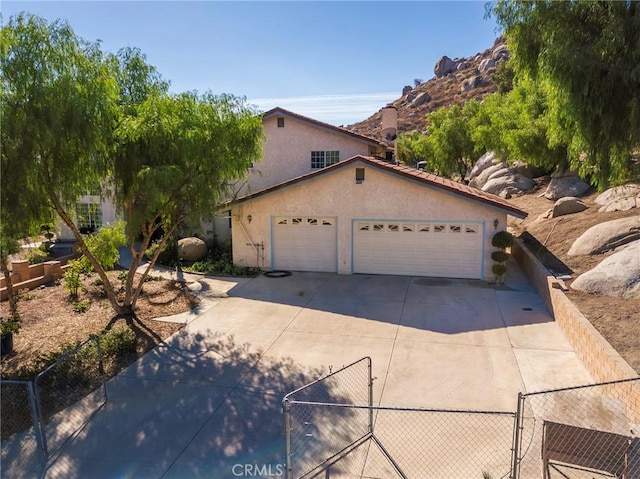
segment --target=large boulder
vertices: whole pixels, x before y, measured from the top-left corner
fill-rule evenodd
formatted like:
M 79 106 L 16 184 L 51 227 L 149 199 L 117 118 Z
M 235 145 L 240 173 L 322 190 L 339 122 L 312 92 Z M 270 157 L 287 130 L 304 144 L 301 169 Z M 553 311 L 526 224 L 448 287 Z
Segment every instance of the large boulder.
M 565 197 L 557 200 L 553 208 L 552 212 L 551 217 L 557 217 L 580 212 L 586 210 L 588 207 L 583 201 L 576 197 Z
M 486 183 L 489 179 L 492 174 L 507 167 L 506 163 L 502 162 L 488 167 L 481 172 L 474 178 L 470 181 L 470 185 L 477 188 L 482 188 Z
M 510 173 L 509 174 L 488 180 L 481 189 L 486 192 L 498 195 L 502 195 L 506 193 L 513 194 L 532 189 L 534 186 L 534 181 L 519 174 Z
M 454 61 L 447 56 L 442 56 L 436 63 L 434 69 L 435 77 L 439 78 L 444 76 L 456 70 L 456 65 Z
M 427 103 L 432 100 L 431 99 L 430 95 L 426 92 L 421 92 L 423 93 L 418 94 L 412 102 L 412 107 L 417 107 Z
M 573 197 L 579 196 L 589 191 L 590 185 L 578 176 L 571 175 L 569 176 L 555 177 L 551 179 L 544 195 L 548 200 L 557 200 L 557 199 L 570 196 Z
M 482 59 L 478 68 L 479 72 L 482 73 L 486 72 L 491 69 L 494 69 L 496 66 L 496 62 L 493 58 Z
M 407 85 L 403 87 L 402 92 L 402 96 L 404 96 L 406 95 L 413 90 L 413 87 L 409 85 Z
M 202 239 L 195 237 L 188 237 L 179 240 L 177 246 L 178 257 L 188 261 L 200 261 L 206 257 L 208 250 L 206 244 Z
M 625 211 L 633 208 L 640 207 L 640 185 L 636 184 L 628 184 L 611 188 L 600 194 L 595 200 L 596 204 L 601 205 L 600 212 L 604 212 Z
M 605 222 L 596 225 L 590 228 L 574 241 L 567 254 L 571 256 L 582 255 L 590 255 L 597 254 L 614 249 L 620 246 L 640 239 L 640 216 L 634 216 Z
M 640 298 L 640 241 L 634 241 L 620 251 L 616 252 L 601 262 L 593 269 L 579 276 L 571 285 L 573 289 L 590 293 L 596 293 L 628 299 L 633 298 Z
M 477 160 L 473 166 L 471 171 L 469 174 L 468 179 L 471 180 L 475 178 L 483 171 L 493 165 L 494 165 L 497 160 L 495 153 L 496 152 L 490 151 L 485 153 Z

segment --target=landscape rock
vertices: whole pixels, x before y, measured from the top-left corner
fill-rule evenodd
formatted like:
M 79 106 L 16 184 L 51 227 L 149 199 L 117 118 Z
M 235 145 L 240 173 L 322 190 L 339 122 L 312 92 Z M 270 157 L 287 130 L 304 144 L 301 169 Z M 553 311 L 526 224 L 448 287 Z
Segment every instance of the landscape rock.
M 620 246 L 640 239 L 640 215 L 631 217 L 608 221 L 596 225 L 590 228 L 575 240 L 567 254 L 570 256 L 583 255 L 592 255 L 612 250 Z
M 407 85 L 403 87 L 402 92 L 402 96 L 404 96 L 406 95 L 413 90 L 413 87 L 409 86 L 411 85 Z
M 442 77 L 456 70 L 456 65 L 454 61 L 447 56 L 442 56 L 436 63 L 434 70 L 435 76 L 438 78 Z
M 431 96 L 426 92 L 422 92 L 416 96 L 412 103 L 412 106 L 417 107 L 427 103 L 431 100 Z
M 480 172 L 476 177 L 471 180 L 469 184 L 474 187 L 481 189 L 487 182 L 492 174 L 500 170 L 505 168 L 507 166 L 505 162 L 500 162 L 500 163 L 492 165 Z
M 628 184 L 611 188 L 600 194 L 595 200 L 596 204 L 601 205 L 600 212 L 625 211 L 636 207 L 640 207 L 640 185 L 636 184 Z
M 557 217 L 580 212 L 586 210 L 588 207 L 583 201 L 578 198 L 574 197 L 565 197 L 557 200 L 553 208 L 551 217 Z
M 518 174 L 511 173 L 505 176 L 502 176 L 488 180 L 481 189 L 486 192 L 499 195 L 505 190 L 512 194 L 513 194 L 532 189 L 535 183 L 530 179 Z
M 195 237 L 188 237 L 179 240 L 177 246 L 178 257 L 188 261 L 198 261 L 203 259 L 206 257 L 208 250 L 206 244 L 202 239 Z
M 465 80 L 464 80 L 461 86 L 461 92 L 465 92 L 471 90 L 477 86 L 478 80 L 479 77 L 475 76 L 470 77 Z
M 636 184 L 628 184 L 626 185 L 618 186 L 610 188 L 605 191 L 597 196 L 595 200 L 595 203 L 602 206 L 606 205 L 612 201 L 618 199 L 628 197 L 634 197 L 640 194 L 640 185 Z
M 489 176 L 487 181 L 496 178 L 498 178 L 509 175 L 514 173 L 511 169 L 510 167 L 505 167 L 503 168 L 498 170 L 493 173 Z
M 571 285 L 573 289 L 590 293 L 596 293 L 628 299 L 635 298 L 640 298 L 640 241 L 634 241 L 620 251 L 616 252 L 601 262 L 593 269 L 579 276 Z
M 612 201 L 599 209 L 599 212 L 605 212 L 626 211 L 640 206 L 640 194 L 636 197 L 631 197 L 619 198 Z
M 468 62 L 464 61 L 458 63 L 456 69 L 459 71 L 467 68 L 471 65 Z
M 505 44 L 501 44 L 493 49 L 492 58 L 497 61 L 504 59 L 506 60 L 509 59 L 509 54 L 507 46 Z
M 579 196 L 589 191 L 590 185 L 577 176 L 569 176 L 555 177 L 551 179 L 544 195 L 548 200 L 556 200 L 565 197 L 572 197 Z
M 494 164 L 497 158 L 494 151 L 490 151 L 483 154 L 474 164 L 471 171 L 468 176 L 468 179 L 471 180 L 478 176 L 480 173 Z
M 496 61 L 492 58 L 482 59 L 478 68 L 481 73 L 487 72 L 487 71 L 496 67 Z
M 537 178 L 545 175 L 546 173 L 545 169 L 540 167 L 528 165 L 521 161 L 514 161 L 510 167 L 513 171 L 529 178 Z

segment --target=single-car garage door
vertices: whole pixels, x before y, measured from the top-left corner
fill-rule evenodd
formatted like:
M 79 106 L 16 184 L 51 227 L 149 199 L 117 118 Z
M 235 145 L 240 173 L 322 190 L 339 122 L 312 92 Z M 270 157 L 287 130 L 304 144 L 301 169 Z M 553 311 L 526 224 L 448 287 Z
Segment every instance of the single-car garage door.
M 482 260 L 483 256 L 482 225 L 475 223 L 432 221 L 411 222 L 401 221 L 383 221 L 355 220 L 354 225 L 354 233 L 353 252 L 355 273 L 408 275 L 461 278 L 482 278 Z
M 314 217 L 293 216 L 291 217 L 276 217 L 272 218 L 273 242 L 273 268 L 279 270 L 337 272 L 337 220 L 333 217 Z

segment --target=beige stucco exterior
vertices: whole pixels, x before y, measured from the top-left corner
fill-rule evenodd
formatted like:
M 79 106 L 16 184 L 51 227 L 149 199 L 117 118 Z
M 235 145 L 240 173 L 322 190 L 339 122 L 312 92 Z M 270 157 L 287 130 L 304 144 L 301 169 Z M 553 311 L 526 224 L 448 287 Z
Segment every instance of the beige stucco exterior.
M 469 221 L 482 225 L 484 248 L 484 278 L 492 278 L 490 253 L 495 249 L 491 246 L 491 239 L 495 232 L 506 227 L 506 211 L 456 194 L 384 171 L 360 161 L 356 161 L 347 165 L 310 178 L 237 203 L 232 208 L 232 235 L 234 264 L 256 266 L 266 269 L 272 268 L 271 217 L 292 215 L 337 217 L 338 273 L 352 274 L 352 219 Z M 355 182 L 355 169 L 365 167 L 365 179 L 360 185 Z M 497 218 L 498 228 L 493 226 Z
M 385 154 L 381 146 L 336 130 L 332 128 L 309 122 L 283 114 L 269 117 L 263 121 L 265 140 L 263 151 L 263 158 L 261 162 L 256 162 L 248 172 L 246 183 L 241 182 L 238 197 L 260 190 L 309 173 L 316 170 L 311 168 L 311 151 L 340 151 L 340 161 L 359 155 L 369 156 Z M 277 127 L 278 118 L 284 118 L 284 127 Z

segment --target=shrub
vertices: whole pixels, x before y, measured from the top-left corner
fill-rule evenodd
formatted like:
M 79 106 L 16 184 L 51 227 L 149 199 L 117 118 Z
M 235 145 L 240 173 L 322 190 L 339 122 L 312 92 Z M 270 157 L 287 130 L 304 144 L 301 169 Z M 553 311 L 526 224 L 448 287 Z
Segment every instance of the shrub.
M 84 300 L 83 301 L 77 302 L 74 306 L 73 308 L 74 312 L 78 313 L 82 313 L 86 312 L 89 308 L 89 304 L 88 301 Z
M 113 270 L 119 258 L 119 248 L 125 245 L 127 240 L 125 233 L 125 221 L 118 221 L 111 224 L 102 226 L 96 233 L 91 235 L 86 238 L 87 247 L 96 258 L 100 265 L 106 270 Z
M 492 267 L 492 271 L 496 276 L 500 278 L 501 277 L 507 272 L 507 268 L 505 264 L 503 263 L 495 263 Z
M 161 251 L 158 258 L 157 262 L 162 265 L 173 267 L 179 264 L 179 259 L 177 255 L 177 238 L 174 236 L 170 236 Z M 151 244 L 145 252 L 145 256 L 149 261 L 156 252 L 159 247 L 159 240 Z
M 492 260 L 498 263 L 503 263 L 507 261 L 509 256 L 505 251 L 499 250 L 501 251 L 496 251 L 492 252 L 491 256 Z
M 506 231 L 499 231 L 493 236 L 492 241 L 492 245 L 497 248 L 499 248 L 503 250 L 507 248 L 512 246 L 514 242 L 514 238 L 512 234 Z
M 70 265 L 65 272 L 63 276 L 64 283 L 64 287 L 70 294 L 71 298 L 78 298 L 78 292 L 82 284 L 80 277 L 81 272 L 80 268 L 80 264 L 77 260 L 73 260 L 69 262 Z
M 100 342 L 103 354 L 115 356 L 124 355 L 136 351 L 136 339 L 134 334 L 129 328 L 115 328 L 100 334 Z
M 29 264 L 38 264 L 42 263 L 51 259 L 51 257 L 48 252 L 46 252 L 40 249 L 30 249 L 26 254 L 26 258 Z

